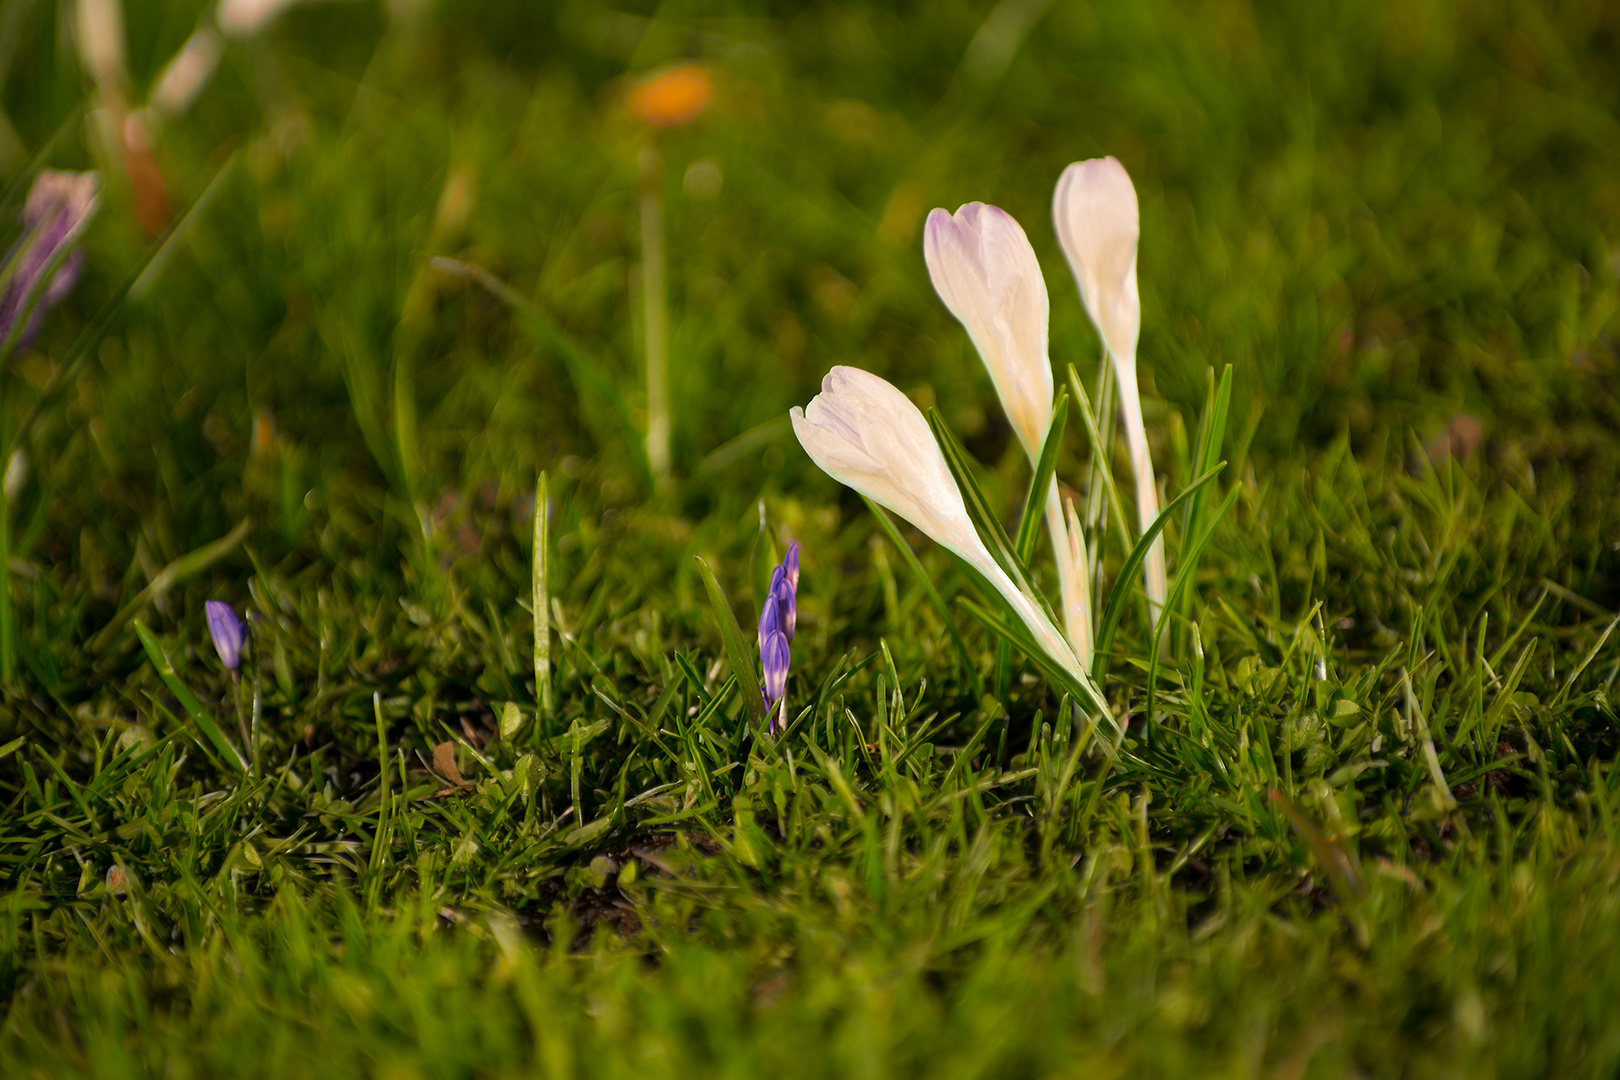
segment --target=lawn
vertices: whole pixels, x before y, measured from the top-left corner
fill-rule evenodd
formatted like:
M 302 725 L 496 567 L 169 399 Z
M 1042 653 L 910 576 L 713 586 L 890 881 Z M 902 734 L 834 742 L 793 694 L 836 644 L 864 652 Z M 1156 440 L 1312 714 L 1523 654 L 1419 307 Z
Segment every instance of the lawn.
M 75 288 L 0 350 L 0 508 L 0 1073 L 6 1076 L 1615 1077 L 1620 1063 L 1620 8 L 1597 0 L 1452 0 L 827 3 L 358 0 L 290 6 L 162 0 L 95 0 L 0 2 L 0 250 L 24 234 L 18 211 L 41 169 L 99 172 L 99 205 L 77 241 Z M 959 558 L 818 470 L 788 422 L 835 364 L 880 374 L 957 437 L 967 489 L 998 529 L 1020 533 L 1033 469 L 972 342 L 932 287 L 922 244 L 927 213 L 979 200 L 1004 208 L 1025 228 L 1050 294 L 1050 358 L 1069 418 L 1048 461 L 1090 530 L 1118 629 L 1094 664 L 1107 713 L 975 615 L 998 599 Z M 1141 408 L 1166 503 L 1222 463 L 1163 527 L 1172 598 L 1157 623 L 1137 573 L 1136 486 L 1124 426 L 1102 414 L 1104 355 L 1052 225 L 1053 188 L 1068 163 L 1112 154 L 1140 197 Z M 790 540 L 803 559 L 781 733 L 757 715 L 755 626 Z M 689 123 L 645 123 L 646 79 L 697 63 L 713 100 Z M 210 637 L 209 600 L 247 619 L 240 669 L 229 671 Z M 1058 597 L 1052 547 L 1034 532 L 1033 588 Z M 189 38 L 202 86 L 162 75 Z M 667 414 L 643 357 L 667 340 Z M 668 457 L 643 437 L 668 417 Z

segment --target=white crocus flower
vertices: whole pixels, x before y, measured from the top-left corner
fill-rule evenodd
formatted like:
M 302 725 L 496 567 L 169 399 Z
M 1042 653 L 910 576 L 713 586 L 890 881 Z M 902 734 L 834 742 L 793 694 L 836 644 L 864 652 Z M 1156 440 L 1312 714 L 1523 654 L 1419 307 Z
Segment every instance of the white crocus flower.
M 922 413 L 900 390 L 878 376 L 847 366 L 836 366 L 823 378 L 822 391 L 804 409 L 792 408 L 791 419 L 798 439 L 811 458 L 828 475 L 897 514 L 972 566 L 998 591 L 1026 625 L 1042 649 L 1085 684 L 1090 683 L 1072 649 L 1031 597 L 1022 592 L 990 554 L 971 522 L 958 487 Z
M 100 86 L 104 94 L 116 96 L 121 93 L 126 74 L 126 55 L 124 20 L 121 0 L 79 0 L 77 7 L 77 41 L 83 67 Z
M 1079 286 L 1084 305 L 1101 336 L 1114 368 L 1136 483 L 1139 524 L 1144 532 L 1158 515 L 1158 495 L 1140 403 L 1136 369 L 1136 351 L 1140 327 L 1140 302 L 1136 276 L 1139 233 L 1139 209 L 1135 189 L 1124 167 L 1113 157 L 1072 163 L 1061 176 L 1054 194 L 1053 214 L 1057 235 Z M 1155 539 L 1144 565 L 1146 591 L 1156 619 L 1166 597 L 1166 575 L 1162 537 Z
M 186 112 L 200 95 L 215 71 L 223 51 L 223 42 L 218 33 L 211 28 L 205 27 L 196 31 L 173 57 L 154 81 L 148 103 L 165 116 L 176 117 Z
M 968 332 L 989 373 L 1000 400 L 1033 466 L 1037 463 L 1051 419 L 1054 384 L 1048 353 L 1049 300 L 1040 266 L 1024 231 L 1011 215 L 997 207 L 976 202 L 963 205 L 954 216 L 939 208 L 928 216 L 924 237 L 925 261 L 937 293 Z M 1057 568 L 1065 622 L 1072 647 L 1083 664 L 1090 663 L 1091 633 L 1085 573 L 1074 574 L 1068 554 L 1074 538 L 1084 547 L 1083 537 L 1067 534 L 1055 477 L 1048 487 L 1044 510 Z

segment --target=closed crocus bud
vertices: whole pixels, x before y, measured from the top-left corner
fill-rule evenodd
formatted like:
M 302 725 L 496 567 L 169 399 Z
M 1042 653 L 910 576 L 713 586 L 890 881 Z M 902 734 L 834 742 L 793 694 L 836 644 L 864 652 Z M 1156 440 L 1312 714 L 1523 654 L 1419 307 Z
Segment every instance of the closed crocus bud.
M 1084 305 L 1097 328 L 1113 364 L 1135 477 L 1140 528 L 1145 531 L 1158 515 L 1158 495 L 1141 408 L 1136 370 L 1136 351 L 1140 329 L 1140 303 L 1137 280 L 1137 254 L 1140 231 L 1138 199 L 1128 173 L 1116 159 L 1109 157 L 1072 163 L 1061 176 L 1054 195 L 1053 215 L 1057 234 L 1080 289 Z M 1156 618 L 1166 596 L 1166 575 L 1162 539 L 1155 539 L 1144 565 L 1145 587 Z
M 212 600 L 205 603 L 206 617 L 211 638 L 224 666 L 234 673 L 240 664 L 243 641 L 243 625 L 229 604 Z
M 117 94 L 121 91 L 126 71 L 125 29 L 121 0 L 78 0 L 77 7 L 78 22 L 77 31 L 79 51 L 84 69 L 101 86 L 104 93 Z
M 778 565 L 772 589 L 764 603 L 759 626 L 759 641 L 763 678 L 762 692 L 768 712 L 785 697 L 786 683 L 791 661 L 788 637 L 781 627 L 781 607 L 775 585 L 782 572 Z
M 932 282 L 941 299 L 967 331 L 988 370 L 1002 405 L 1032 462 L 1037 458 L 1051 418 L 1054 384 L 1047 350 L 1048 296 L 1033 248 L 1016 220 L 998 207 L 976 202 L 963 205 L 954 216 L 938 208 L 929 213 L 924 234 L 924 255 Z
M 997 207 L 975 202 L 962 206 L 954 216 L 939 208 L 930 213 L 924 232 L 925 261 L 937 293 L 967 331 L 987 369 L 1003 407 L 1032 464 L 1036 465 L 1051 420 L 1054 384 L 1048 352 L 1049 301 L 1041 270 L 1027 235 L 1012 216 Z M 1066 556 L 1070 546 L 1054 477 L 1046 493 L 1045 516 L 1057 563 L 1067 631 L 1077 657 L 1086 664 L 1090 651 L 1089 614 L 1084 576 L 1075 574 Z
M 790 415 L 800 443 L 822 471 L 897 514 L 972 566 L 1001 594 L 1052 659 L 1084 678 L 1075 653 L 1032 599 L 1023 593 L 996 562 L 974 529 L 959 490 L 921 412 L 902 392 L 881 378 L 859 369 L 838 365 L 823 378 L 822 392 L 804 409 L 794 408 Z
M 1112 356 L 1134 360 L 1140 325 L 1140 304 L 1136 276 L 1139 233 L 1139 209 L 1135 189 L 1124 167 L 1113 156 L 1073 163 L 1064 171 L 1055 189 L 1053 211 L 1055 228 L 1062 247 L 1079 286 L 1084 304 Z M 1135 383 L 1133 366 L 1130 385 Z

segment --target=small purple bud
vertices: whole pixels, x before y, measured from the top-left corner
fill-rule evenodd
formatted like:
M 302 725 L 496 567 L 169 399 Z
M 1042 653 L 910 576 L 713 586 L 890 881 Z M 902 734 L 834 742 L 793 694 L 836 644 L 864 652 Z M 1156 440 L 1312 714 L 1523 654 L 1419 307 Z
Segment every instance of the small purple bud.
M 787 579 L 795 595 L 800 577 L 800 547 L 797 541 L 790 541 L 782 565 Z
M 231 607 L 226 603 L 209 600 L 205 605 L 209 631 L 216 649 L 225 667 L 233 672 L 239 667 L 243 642 L 243 625 Z
M 768 711 L 784 699 L 791 658 L 790 645 L 796 629 L 796 591 L 799 574 L 799 544 L 791 542 L 782 563 L 773 568 L 769 589 L 762 609 L 759 627 L 759 643 L 764 677 L 762 694 Z M 778 727 L 774 714 L 770 722 L 772 732 Z
M 784 698 L 791 657 L 788 641 L 784 634 L 777 630 L 763 640 L 761 649 L 764 684 L 763 692 L 767 708 L 773 707 Z

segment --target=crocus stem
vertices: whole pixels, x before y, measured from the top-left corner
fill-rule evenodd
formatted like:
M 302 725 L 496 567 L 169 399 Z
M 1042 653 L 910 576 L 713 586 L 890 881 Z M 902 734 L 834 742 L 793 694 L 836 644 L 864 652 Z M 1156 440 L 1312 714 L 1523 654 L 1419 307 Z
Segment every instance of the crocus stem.
M 1054 476 L 1049 487 L 1045 508 L 1046 521 L 1057 569 L 1065 626 L 1070 642 L 1082 667 L 1089 670 L 1092 644 L 1087 582 L 1087 569 L 1083 560 L 1074 561 L 1071 543 L 1077 541 L 1080 551 L 1084 551 L 1084 537 L 1071 538 L 1063 516 L 1057 482 Z
M 1145 427 L 1134 380 L 1128 385 L 1121 379 L 1120 400 L 1136 484 L 1139 527 L 1144 535 L 1158 515 L 1159 507 L 1157 489 Z M 1167 581 L 1162 534 L 1154 540 L 1143 566 L 1145 588 L 1155 624 L 1163 607 L 1167 592 Z
M 648 410 L 646 445 L 649 464 L 656 484 L 665 485 L 669 479 L 671 427 L 668 370 L 667 290 L 663 214 L 663 171 L 661 154 L 657 146 L 648 143 L 640 153 L 640 214 L 642 258 L 642 281 Z
M 242 706 L 240 681 L 238 671 L 232 670 L 229 673 L 232 685 L 232 696 L 243 742 L 244 749 L 248 752 L 249 759 L 256 759 L 256 748 Z

